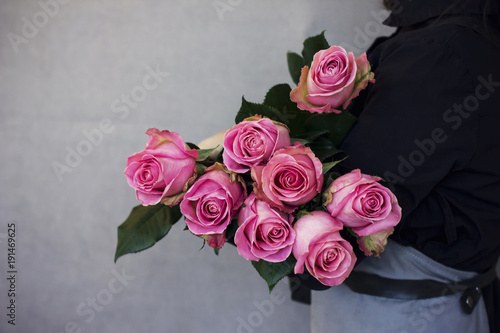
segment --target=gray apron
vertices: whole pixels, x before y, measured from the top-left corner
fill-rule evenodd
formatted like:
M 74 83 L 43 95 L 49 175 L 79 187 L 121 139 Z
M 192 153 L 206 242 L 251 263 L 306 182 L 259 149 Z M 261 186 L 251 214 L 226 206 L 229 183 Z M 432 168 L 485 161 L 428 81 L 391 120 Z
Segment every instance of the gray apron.
M 461 293 L 427 299 L 411 300 L 405 300 L 366 295 L 353 292 L 345 284 L 322 291 L 312 291 L 311 310 L 311 333 L 329 333 L 340 332 L 345 333 L 358 332 L 411 333 L 415 332 L 438 333 L 456 332 L 467 333 L 489 333 L 487 313 L 482 297 L 471 314 L 466 314 L 462 309 L 459 301 Z M 476 273 L 457 270 L 438 263 L 413 248 L 403 246 L 390 240 L 380 258 L 370 257 L 363 260 L 354 270 L 376 274 L 385 278 L 400 279 L 430 279 L 447 283 L 466 280 L 475 277 Z

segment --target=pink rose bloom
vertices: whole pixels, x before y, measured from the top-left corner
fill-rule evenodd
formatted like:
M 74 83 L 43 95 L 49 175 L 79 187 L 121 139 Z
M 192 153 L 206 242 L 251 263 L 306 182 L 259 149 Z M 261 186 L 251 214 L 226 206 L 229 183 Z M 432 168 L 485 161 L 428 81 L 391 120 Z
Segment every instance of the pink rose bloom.
M 352 228 L 353 232 L 360 236 L 368 236 L 393 227 L 398 224 L 401 218 L 401 209 L 395 196 L 389 189 L 383 186 L 378 182 L 381 178 L 363 174 L 357 169 L 334 180 L 324 194 L 324 204 L 326 208 L 332 216 L 343 222 L 345 226 Z
M 231 220 L 234 218 L 246 197 L 246 187 L 241 177 L 227 170 L 222 164 L 217 163 L 206 169 L 204 175 L 200 176 L 186 193 L 183 200 L 180 205 L 181 212 L 185 217 L 186 224 L 191 232 L 199 236 L 206 235 L 223 234 Z M 217 239 L 213 241 L 217 244 Z
M 294 228 L 297 234 L 295 243 L 293 247 L 293 254 L 297 261 L 294 270 L 294 274 L 303 274 L 305 265 L 310 274 L 323 284 L 328 286 L 339 285 L 347 278 L 353 269 L 357 259 L 350 243 L 342 238 L 339 232 L 343 227 L 341 222 L 337 220 L 326 212 L 320 211 L 314 211 L 303 216 L 295 223 Z
M 305 110 L 318 113 L 339 113 L 348 106 L 352 99 L 358 96 L 360 91 L 366 88 L 368 82 L 374 82 L 374 72 L 373 74 L 365 53 L 355 59 L 352 52 L 347 53 L 342 47 L 336 46 L 332 46 L 325 50 L 318 51 L 314 56 L 310 71 L 308 66 L 303 67 L 301 72 L 300 81 L 297 87 L 291 91 L 290 97 L 293 102 L 296 102 L 299 109 Z
M 289 130 L 285 125 L 259 116 L 255 116 L 246 119 L 227 131 L 224 137 L 223 146 L 224 146 L 223 157 L 224 164 L 231 170 L 235 172 L 242 173 L 249 171 L 251 167 L 264 164 L 268 161 L 277 149 L 290 145 Z
M 299 143 L 295 143 L 295 146 L 283 148 L 277 151 L 265 166 L 256 166 L 251 169 L 251 176 L 255 182 L 253 186 L 257 198 L 264 200 L 274 207 L 277 207 L 289 213 L 293 212 L 299 205 L 307 203 L 315 197 L 321 190 L 323 183 L 322 163 L 314 154 L 310 148 L 306 147 Z
M 271 262 L 280 262 L 286 260 L 291 253 L 293 244 L 295 240 L 295 232 L 291 225 L 293 220 L 293 216 L 272 207 L 264 201 L 258 200 L 253 193 L 247 199 L 238 216 L 238 221 L 239 227 L 236 232 L 234 240 L 239 254 L 246 259 L 256 261 L 262 259 Z
M 179 203 L 188 187 L 196 176 L 195 169 L 195 161 L 198 157 L 198 151 L 189 148 L 178 134 L 167 130 L 161 131 L 155 128 L 151 128 L 145 133 L 149 135 L 148 141 L 144 150 L 131 156 L 127 159 L 126 166 L 124 173 L 130 186 L 136 190 L 136 197 L 144 206 L 157 204 L 161 202 L 168 205 L 174 205 Z

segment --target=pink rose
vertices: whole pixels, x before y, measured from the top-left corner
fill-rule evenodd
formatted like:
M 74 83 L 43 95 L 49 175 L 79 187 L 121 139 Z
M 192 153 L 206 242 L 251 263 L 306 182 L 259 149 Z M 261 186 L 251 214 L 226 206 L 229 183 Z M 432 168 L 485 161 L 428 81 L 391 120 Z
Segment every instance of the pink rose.
M 223 157 L 224 164 L 231 170 L 235 172 L 242 173 L 249 171 L 251 167 L 264 164 L 268 161 L 277 149 L 290 145 L 289 130 L 285 125 L 259 116 L 255 116 L 246 119 L 227 131 L 224 137 L 223 146 L 224 146 Z
M 320 211 L 314 211 L 303 216 L 294 224 L 294 228 L 297 234 L 295 243 L 293 247 L 293 254 L 297 261 L 294 270 L 294 274 L 300 274 L 304 272 L 304 264 L 310 274 L 323 284 L 328 286 L 339 285 L 348 277 L 354 267 L 355 263 L 357 259 L 350 243 L 342 238 L 339 232 L 343 227 L 341 222 L 334 218 L 326 212 Z
M 180 205 L 181 212 L 185 217 L 186 224 L 191 232 L 199 236 L 206 235 L 223 234 L 231 220 L 234 218 L 246 197 L 246 187 L 241 177 L 229 171 L 221 164 L 217 163 L 205 170 L 205 174 L 199 177 L 185 195 L 183 200 Z
M 256 166 L 251 169 L 251 176 L 255 182 L 253 186 L 257 198 L 264 200 L 273 206 L 281 209 L 289 213 L 293 212 L 299 205 L 307 203 L 315 197 L 321 190 L 323 183 L 322 163 L 314 154 L 310 148 L 306 147 L 299 143 L 295 143 L 295 146 L 283 148 L 277 151 L 265 166 Z
M 358 96 L 360 91 L 365 88 L 369 82 L 374 82 L 374 72 L 373 74 L 365 53 L 354 60 L 353 52 L 348 53 L 341 47 L 332 45 L 329 49 L 318 51 L 314 56 L 310 71 L 308 66 L 303 67 L 301 72 L 300 81 L 297 87 L 291 91 L 290 97 L 293 102 L 296 102 L 299 109 L 320 113 L 339 113 L 348 106 L 352 99 Z
M 291 253 L 293 244 L 295 240 L 295 232 L 291 225 L 293 220 L 293 216 L 270 206 L 265 202 L 257 199 L 253 193 L 247 199 L 238 216 L 238 221 L 239 227 L 236 232 L 234 240 L 239 254 L 246 259 L 256 261 L 262 259 L 271 262 L 280 262 L 285 260 Z
M 148 141 L 144 150 L 131 156 L 127 159 L 126 166 L 124 173 L 130 186 L 135 189 L 137 198 L 144 206 L 157 204 L 161 202 L 168 205 L 174 205 L 179 203 L 188 187 L 196 176 L 195 169 L 195 161 L 198 157 L 198 151 L 189 148 L 178 134 L 167 130 L 161 131 L 155 128 L 151 128 L 145 133 L 149 135 Z
M 401 220 L 401 209 L 395 196 L 389 189 L 383 186 L 378 182 L 381 178 L 363 174 L 357 169 L 334 180 L 324 194 L 324 205 L 331 215 L 341 221 L 354 232 L 360 236 L 366 236 L 374 234 L 387 229 L 393 228 Z

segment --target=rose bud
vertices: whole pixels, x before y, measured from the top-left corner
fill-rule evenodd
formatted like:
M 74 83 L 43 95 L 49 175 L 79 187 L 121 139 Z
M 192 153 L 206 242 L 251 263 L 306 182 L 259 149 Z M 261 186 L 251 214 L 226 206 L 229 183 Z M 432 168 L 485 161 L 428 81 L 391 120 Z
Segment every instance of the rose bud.
M 225 232 L 224 232 L 220 234 L 205 234 L 200 236 L 205 239 L 205 240 L 209 246 L 215 249 L 219 249 L 223 247 L 223 245 L 227 242 L 227 238 L 226 237 Z
M 374 255 L 378 258 L 382 252 L 383 252 L 387 244 L 387 240 L 390 235 L 394 232 L 394 228 L 393 227 L 385 229 L 373 234 L 366 236 L 361 236 L 357 238 L 357 242 L 359 246 L 359 248 L 363 251 L 366 256 Z

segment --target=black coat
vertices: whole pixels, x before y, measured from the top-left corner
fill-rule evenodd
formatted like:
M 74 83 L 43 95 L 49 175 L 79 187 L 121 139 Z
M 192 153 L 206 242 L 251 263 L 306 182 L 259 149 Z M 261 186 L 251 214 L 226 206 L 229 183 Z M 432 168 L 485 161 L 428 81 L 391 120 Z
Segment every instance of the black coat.
M 493 6 L 485 7 L 485 2 L 476 0 L 449 8 L 450 1 L 430 0 L 399 0 L 386 24 L 399 28 L 393 36 L 377 40 L 367 53 L 375 75 L 376 84 L 372 84 L 353 103 L 351 112 L 359 116 L 358 122 L 343 143 L 342 148 L 349 157 L 344 164 L 350 168 L 359 168 L 365 173 L 381 176 L 394 191 L 403 210 L 403 217 L 392 238 L 402 244 L 412 246 L 440 263 L 461 270 L 484 272 L 496 263 L 500 253 L 500 44 L 498 36 L 498 2 L 490 1 Z M 484 28 L 484 22 L 488 22 L 488 28 Z

